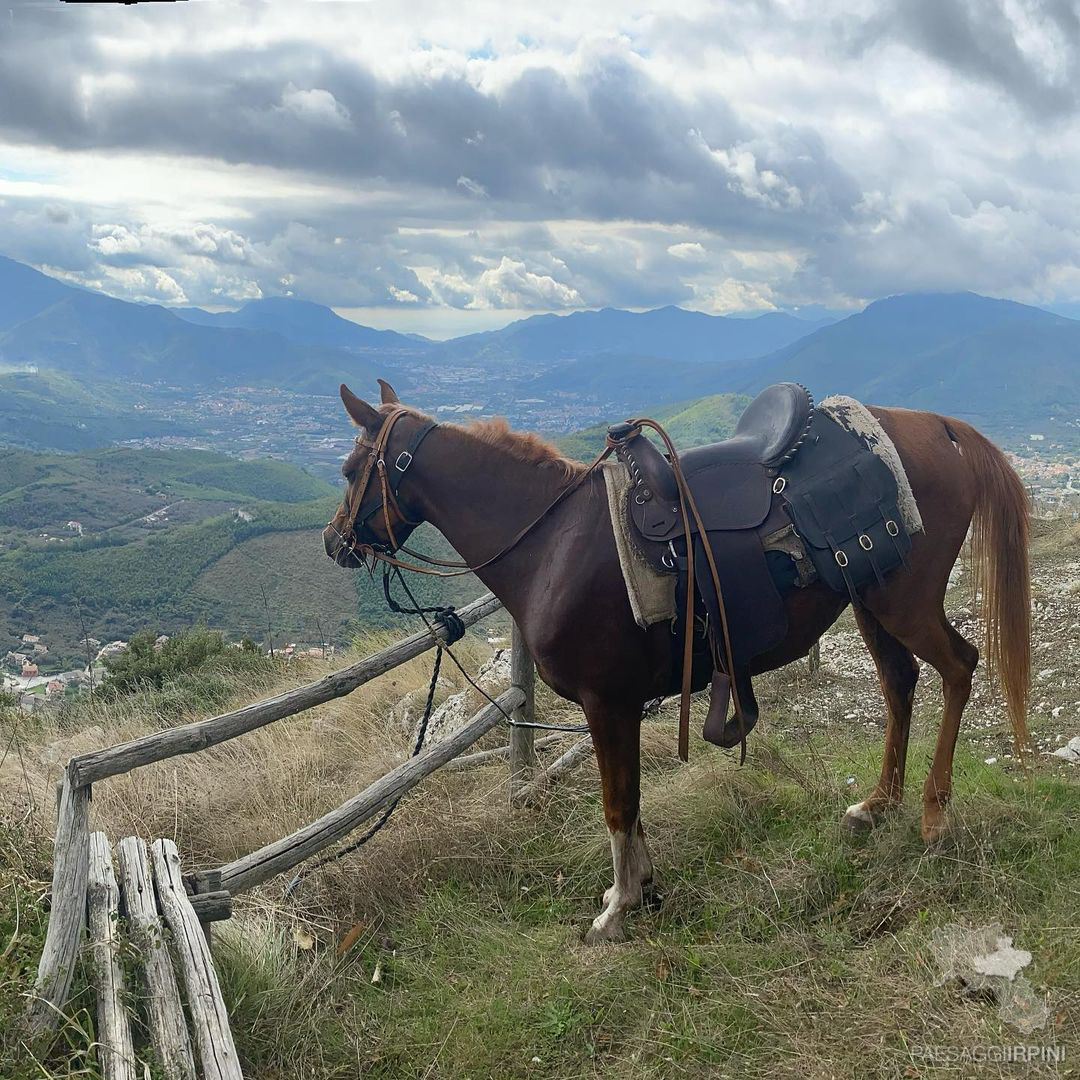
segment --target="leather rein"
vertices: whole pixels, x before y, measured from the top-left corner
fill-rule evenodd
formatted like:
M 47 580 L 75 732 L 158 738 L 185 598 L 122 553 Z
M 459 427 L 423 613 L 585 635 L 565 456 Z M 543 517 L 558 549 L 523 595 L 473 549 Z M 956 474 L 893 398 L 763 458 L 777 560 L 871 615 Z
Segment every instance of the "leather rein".
M 677 487 L 687 553 L 687 575 L 678 743 L 679 758 L 688 761 L 690 703 L 692 678 L 695 572 L 695 557 L 691 519 L 698 530 L 718 600 L 721 622 L 721 636 L 726 670 L 729 675 L 736 714 L 742 726 L 743 716 L 735 683 L 732 649 L 720 578 L 697 505 L 683 473 L 677 450 L 661 424 L 649 418 L 634 419 L 625 435 L 617 440 L 607 435 L 605 448 L 584 471 L 565 487 L 547 507 L 492 556 L 475 565 L 428 556 L 399 544 L 394 533 L 391 510 L 410 531 L 421 523 L 406 517 L 396 493 L 422 441 L 439 425 L 428 419 L 414 434 L 408 448 L 398 454 L 392 467 L 396 473 L 389 478 L 386 455 L 391 433 L 401 417 L 417 415 L 401 405 L 388 413 L 373 442 L 368 445 L 368 456 L 352 501 L 346 494 L 345 504 L 349 513 L 347 534 L 337 533 L 349 552 L 363 565 L 368 565 L 368 558 L 393 568 L 444 578 L 466 575 L 489 567 L 508 555 L 571 494 L 580 488 L 612 453 L 647 427 L 655 431 L 666 448 Z M 357 535 L 358 525 L 367 529 L 367 520 L 380 512 L 389 542 L 361 542 Z M 380 503 L 360 519 L 360 510 L 374 475 L 379 479 Z M 420 566 L 393 557 L 399 550 L 430 565 Z M 742 755 L 745 759 L 745 729 L 742 733 Z

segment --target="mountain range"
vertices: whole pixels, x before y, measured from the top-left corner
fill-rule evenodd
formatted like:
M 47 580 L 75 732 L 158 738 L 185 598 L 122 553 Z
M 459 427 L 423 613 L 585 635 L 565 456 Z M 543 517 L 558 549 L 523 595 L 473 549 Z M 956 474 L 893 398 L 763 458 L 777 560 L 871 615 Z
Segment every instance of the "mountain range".
M 103 425 L 111 432 L 130 412 L 125 396 L 133 385 L 174 387 L 184 391 L 255 385 L 331 396 L 339 381 L 370 386 L 382 374 L 427 408 L 453 402 L 456 372 L 472 372 L 467 395 L 487 410 L 501 410 L 508 400 L 576 400 L 592 404 L 598 418 L 647 405 L 676 403 L 722 392 L 750 393 L 772 381 L 795 378 L 819 396 L 843 392 L 870 402 L 938 410 L 997 429 L 1052 422 L 1076 434 L 1080 407 L 1080 322 L 1027 305 L 968 293 L 899 295 L 878 300 L 844 319 L 809 321 L 778 311 L 751 318 L 717 316 L 670 307 L 643 312 L 603 309 L 521 319 L 496 330 L 440 341 L 355 324 L 323 306 L 287 296 L 248 301 L 235 311 L 214 312 L 126 302 L 60 281 L 0 256 L 0 436 L 30 445 L 36 415 L 52 424 L 66 407 L 89 417 L 68 445 L 92 445 Z M 160 432 L 163 421 L 131 416 L 134 427 Z M 40 445 L 64 445 L 62 439 L 41 438 Z

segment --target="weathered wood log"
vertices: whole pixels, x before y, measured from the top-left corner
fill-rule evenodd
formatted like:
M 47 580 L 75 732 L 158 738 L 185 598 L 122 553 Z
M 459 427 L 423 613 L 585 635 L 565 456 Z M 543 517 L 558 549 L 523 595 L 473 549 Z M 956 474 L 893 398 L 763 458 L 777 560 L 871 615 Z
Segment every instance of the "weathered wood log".
M 513 721 L 524 724 L 535 722 L 535 676 L 534 663 L 516 621 L 512 627 L 511 685 L 521 689 L 525 696 L 521 706 L 513 712 Z M 512 727 L 510 735 L 510 800 L 515 803 L 535 771 L 537 761 L 535 747 L 535 729 L 528 727 Z
M 190 896 L 189 900 L 200 922 L 204 924 L 211 922 L 229 920 L 232 916 L 232 897 L 228 890 L 221 889 L 205 893 L 197 893 Z
M 54 851 L 50 919 L 28 1015 L 29 1030 L 37 1036 L 55 1030 L 69 997 L 74 968 L 86 922 L 86 896 L 89 848 L 88 816 L 91 789 L 74 784 L 70 768 L 65 770 L 60 801 Z
M 465 755 L 447 763 L 444 767 L 445 771 L 458 771 L 490 763 L 495 760 L 509 758 L 511 753 L 510 744 L 499 747 Z M 534 750 L 538 751 L 549 747 L 567 738 L 567 733 L 556 733 L 534 741 Z
M 212 944 L 211 922 L 231 918 L 231 899 L 227 891 L 221 890 L 221 875 L 219 870 L 197 871 L 196 873 L 184 876 L 184 885 L 202 926 L 204 936 L 208 945 Z M 200 903 L 198 898 L 207 896 L 211 893 L 219 894 L 224 892 L 224 899 L 219 895 L 214 900 L 207 903 Z M 222 898 L 226 903 L 221 903 Z
M 120 942 L 118 930 L 119 910 L 119 893 L 113 867 L 111 848 L 107 836 L 100 831 L 90 836 L 87 888 L 92 977 L 97 1005 L 96 1038 L 99 1062 L 104 1080 L 136 1080 L 136 1067 L 130 1021 L 127 1010 L 124 972 L 119 962 Z
M 224 1003 L 209 948 L 183 885 L 176 845 L 169 839 L 159 839 L 152 846 L 153 873 L 159 906 L 169 927 L 182 976 L 204 1080 L 242 1080 L 242 1075 Z
M 480 711 L 465 725 L 450 737 L 400 765 L 339 807 L 288 837 L 274 842 L 221 868 L 223 886 L 235 895 L 295 866 L 343 837 L 375 814 L 388 803 L 399 798 L 435 770 L 458 755 L 501 721 L 524 701 L 524 692 L 518 688 L 511 687 Z
M 121 882 L 121 891 L 129 934 L 140 953 L 147 991 L 146 1008 L 153 1048 L 166 1080 L 195 1080 L 194 1058 L 174 969 L 165 944 L 164 929 L 158 912 L 146 844 L 140 837 L 126 837 L 119 842 L 117 851 Z
M 447 636 L 445 628 L 436 626 L 434 635 L 426 629 L 348 667 L 272 698 L 208 719 L 150 734 L 119 745 L 75 757 L 69 764 L 74 785 L 83 785 L 164 759 L 205 749 L 283 718 L 345 695 L 389 670 L 421 655 Z M 500 609 L 501 603 L 489 592 L 463 608 L 457 613 L 466 627 Z
M 520 791 L 518 800 L 521 805 L 533 805 L 558 777 L 569 771 L 587 757 L 593 753 L 594 749 L 591 737 L 585 737 L 571 747 L 544 770 L 530 783 Z

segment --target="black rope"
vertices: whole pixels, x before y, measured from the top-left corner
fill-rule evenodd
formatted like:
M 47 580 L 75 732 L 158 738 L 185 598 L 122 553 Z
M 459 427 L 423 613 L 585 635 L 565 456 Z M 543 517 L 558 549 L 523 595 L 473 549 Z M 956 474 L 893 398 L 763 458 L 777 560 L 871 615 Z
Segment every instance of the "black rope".
M 459 615 L 452 606 L 437 606 L 421 607 L 402 577 L 400 568 L 384 563 L 383 578 L 383 590 L 388 607 L 394 614 L 417 615 L 433 614 L 433 622 L 444 627 L 447 634 L 445 645 L 453 645 L 465 637 L 465 626 Z M 391 580 L 392 572 L 396 574 L 413 604 L 413 608 L 407 608 L 399 604 L 391 594 Z
M 562 725 L 514 720 L 502 705 L 474 681 L 450 649 L 446 648 L 447 654 L 467 683 L 491 704 L 499 710 L 510 727 L 521 727 L 559 732 L 590 734 L 590 728 L 586 725 Z M 389 567 L 385 568 L 387 580 L 391 570 L 395 573 L 407 595 L 414 605 L 413 615 L 418 613 L 434 636 L 435 630 L 426 617 L 425 612 L 435 611 L 443 613 L 454 609 L 436 608 L 420 608 L 399 567 Z M 383 586 L 389 598 L 389 585 L 388 579 Z M 434 621 L 439 622 L 438 613 Z M 447 645 L 453 643 L 448 640 Z
M 434 695 L 444 653 L 448 656 L 471 687 L 500 711 L 509 726 L 531 728 L 570 733 L 590 733 L 588 725 L 558 725 L 514 720 L 501 704 L 474 681 L 448 647 L 465 637 L 465 626 L 459 614 L 450 606 L 421 606 L 412 592 L 398 567 L 384 564 L 383 588 L 388 607 L 396 614 L 419 615 L 436 640 L 437 652 L 424 711 L 419 724 L 417 736 L 411 757 L 417 757 L 423 748 L 433 707 Z M 400 802 L 400 797 L 389 804 L 375 822 L 356 840 L 299 872 L 285 888 L 284 899 L 291 898 L 304 878 L 317 870 L 356 851 L 370 841 L 387 823 Z M 392 573 L 396 575 L 413 606 L 409 609 L 401 605 L 391 595 L 390 582 Z M 446 634 L 445 643 L 436 633 L 435 625 L 444 627 Z M 426 616 L 430 614 L 434 617 L 430 621 Z
M 400 796 L 390 803 L 375 822 L 357 840 L 299 872 L 287 885 L 284 892 L 284 898 L 288 899 L 293 895 L 303 879 L 313 872 L 354 852 L 371 840 L 387 823 L 400 802 Z M 424 710 L 418 726 L 417 737 L 410 757 L 418 756 L 424 745 L 433 708 L 434 698 L 444 650 L 442 644 L 439 644 L 429 686 Z M 463 625 L 460 630 L 464 633 Z

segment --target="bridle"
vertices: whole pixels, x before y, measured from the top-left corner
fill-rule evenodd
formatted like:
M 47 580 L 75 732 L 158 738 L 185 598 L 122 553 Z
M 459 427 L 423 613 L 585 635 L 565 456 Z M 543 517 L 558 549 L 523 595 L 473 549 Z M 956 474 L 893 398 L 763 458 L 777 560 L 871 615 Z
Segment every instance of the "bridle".
M 403 542 L 422 521 L 409 519 L 402 508 L 398 496 L 399 488 L 422 442 L 439 424 L 427 419 L 413 434 L 407 448 L 399 453 L 389 467 L 386 460 L 390 436 L 395 425 L 404 416 L 417 416 L 411 410 L 399 405 L 388 413 L 373 442 L 365 443 L 358 439 L 357 446 L 367 447 L 369 452 L 352 500 L 347 491 L 344 503 L 348 512 L 346 533 L 339 532 L 332 522 L 328 525 L 338 536 L 350 554 L 362 565 L 369 565 L 369 559 L 387 566 L 437 577 L 453 577 L 467 575 L 495 564 L 515 548 L 559 505 L 591 476 L 614 450 L 614 445 L 608 445 L 596 459 L 555 497 L 553 501 L 496 553 L 478 564 L 444 560 L 410 549 Z M 364 499 L 375 475 L 379 480 L 380 498 L 367 512 L 363 511 Z M 380 512 L 388 541 L 379 539 L 369 524 Z M 392 511 L 407 530 L 399 543 L 391 518 Z M 393 557 L 398 550 L 429 565 L 422 567 Z
M 367 447 L 368 452 L 359 483 L 349 487 L 356 492 L 351 498 L 348 490 L 343 501 L 347 511 L 346 533 L 340 533 L 331 521 L 328 525 L 337 534 L 349 553 L 364 565 L 369 557 L 386 558 L 401 547 L 391 520 L 391 510 L 399 517 L 399 525 L 405 527 L 404 539 L 422 522 L 410 518 L 403 510 L 398 497 L 400 486 L 421 444 L 438 425 L 434 420 L 425 420 L 414 432 L 407 447 L 398 453 L 391 466 L 387 467 L 386 456 L 392 431 L 400 419 L 413 413 L 403 407 L 397 407 L 388 414 L 370 444 L 357 439 L 356 447 Z M 381 498 L 364 513 L 362 506 L 374 476 L 378 477 Z M 388 542 L 380 539 L 371 526 L 371 521 L 381 512 Z

